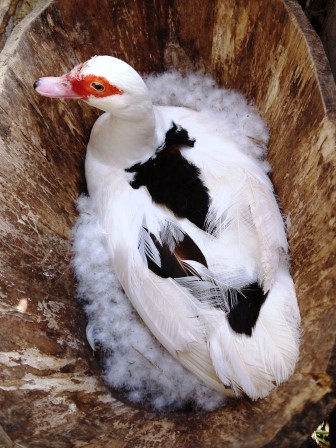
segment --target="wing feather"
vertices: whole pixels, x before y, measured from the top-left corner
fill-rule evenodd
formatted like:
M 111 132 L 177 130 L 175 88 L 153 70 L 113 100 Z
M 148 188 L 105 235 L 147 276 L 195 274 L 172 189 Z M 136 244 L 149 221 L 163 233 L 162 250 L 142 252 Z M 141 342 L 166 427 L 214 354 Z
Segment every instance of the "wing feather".
M 249 203 L 252 217 L 261 249 L 262 281 L 264 287 L 264 291 L 269 291 L 273 284 L 283 254 L 287 254 L 288 250 L 288 245 L 285 230 L 284 222 L 280 212 L 278 204 L 275 198 L 272 185 L 269 179 L 264 174 L 262 178 L 255 173 L 247 173 Z

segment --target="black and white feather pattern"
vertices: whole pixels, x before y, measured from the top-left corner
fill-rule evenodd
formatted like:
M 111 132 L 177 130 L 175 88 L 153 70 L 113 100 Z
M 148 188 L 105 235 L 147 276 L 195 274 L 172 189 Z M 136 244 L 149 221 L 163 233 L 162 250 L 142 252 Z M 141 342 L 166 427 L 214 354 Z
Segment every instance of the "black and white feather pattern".
M 133 162 L 127 154 L 123 167 L 120 158 L 116 167 L 106 162 L 103 156 L 95 157 L 99 148 L 106 150 L 110 137 L 100 143 L 100 136 L 107 131 L 108 117 L 102 118 L 94 128 L 88 150 L 86 171 L 92 203 L 92 213 L 97 215 L 110 261 L 124 291 L 148 328 L 174 358 L 220 394 L 230 394 L 228 387 L 238 395 L 245 393 L 254 399 L 265 396 L 293 372 L 299 351 L 299 315 L 293 283 L 289 273 L 286 257 L 288 249 L 283 222 L 267 172 L 269 166 L 263 159 L 267 138 L 265 126 L 254 111 L 240 95 L 215 88 L 212 81 L 193 75 L 185 79 L 176 73 L 148 79 L 154 99 L 160 97 L 161 103 L 201 109 L 201 115 L 189 109 L 170 107 L 155 107 L 157 140 L 151 154 L 142 149 L 143 157 Z M 159 200 L 146 178 L 145 162 L 163 157 L 168 141 L 161 145 L 174 122 L 177 131 L 186 130 L 188 138 L 193 144 L 174 144 L 174 157 L 193 169 L 203 192 L 200 208 L 194 213 L 188 205 L 183 211 L 184 204 Z M 251 332 L 237 332 L 230 321 L 230 312 L 242 304 L 251 286 L 262 292 L 255 322 L 249 323 Z M 91 344 L 98 340 L 105 349 L 110 347 L 116 354 L 118 343 L 109 341 L 100 324 L 99 297 L 89 298 L 87 294 Z M 138 388 L 130 377 L 122 368 L 123 390 L 131 383 L 129 395 L 134 399 L 149 397 L 150 381 L 138 374 Z M 82 255 L 79 236 L 75 240 L 76 257 L 74 263 L 78 274 L 81 270 Z M 111 368 L 106 375 L 110 384 L 117 385 L 120 375 Z M 179 389 L 182 397 L 177 408 L 201 388 L 198 383 L 189 395 L 182 393 L 184 386 Z M 132 356 L 126 350 L 118 358 L 119 363 L 129 365 Z M 141 148 L 140 140 L 149 138 L 142 130 L 134 138 Z M 125 338 L 132 327 L 124 319 Z M 160 368 L 175 365 L 166 358 Z M 145 356 L 158 349 L 146 346 Z M 163 380 L 161 397 L 167 397 Z M 177 370 L 167 368 L 173 378 Z M 180 178 L 177 188 L 185 188 Z M 209 403 L 216 401 L 209 394 Z M 198 200 L 191 199 L 193 208 Z

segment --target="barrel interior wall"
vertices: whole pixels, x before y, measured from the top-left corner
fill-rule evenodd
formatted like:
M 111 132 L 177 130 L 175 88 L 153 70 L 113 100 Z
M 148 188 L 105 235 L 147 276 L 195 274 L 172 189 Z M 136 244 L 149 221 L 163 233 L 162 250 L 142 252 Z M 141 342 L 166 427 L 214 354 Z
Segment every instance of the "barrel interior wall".
M 153 2 L 153 7 L 148 9 L 146 0 L 140 0 L 130 5 L 122 1 L 112 2 L 105 0 L 98 2 L 87 2 L 84 7 L 80 0 L 69 2 L 55 1 L 53 5 L 41 15 L 41 19 L 49 36 L 47 51 L 53 50 L 57 55 L 58 69 L 68 69 L 69 65 L 62 67 L 60 65 L 59 55 L 66 60 L 77 63 L 98 54 L 111 54 L 117 57 L 122 57 L 135 67 L 139 71 L 150 72 L 162 69 L 164 44 L 167 38 L 167 11 L 163 3 L 159 1 Z M 49 45 L 49 40 L 53 41 L 51 49 Z
M 332 160 L 330 149 L 335 142 L 335 125 L 326 115 L 315 67 L 306 41 L 291 9 L 294 2 L 272 0 L 272 6 L 265 7 L 263 2 L 236 1 L 214 2 L 176 0 L 168 3 L 156 0 L 149 9 L 146 0 L 89 2 L 75 1 L 48 0 L 39 10 L 34 21 L 27 21 L 22 34 L 0 65 L 0 105 L 4 118 L 0 126 L 0 167 L 2 228 L 5 277 L 0 330 L 1 350 L 18 354 L 6 361 L 5 369 L 0 372 L 0 422 L 14 439 L 30 446 L 66 447 L 89 442 L 96 448 L 108 446 L 126 446 L 209 447 L 238 445 L 260 447 L 277 438 L 274 446 L 283 446 L 290 433 L 292 443 L 297 445 L 306 436 L 306 427 L 298 428 L 294 415 L 300 415 L 305 409 L 304 425 L 314 427 L 314 410 L 322 400 L 326 407 L 332 404 L 325 398 L 330 389 L 330 379 L 325 373 L 333 343 L 336 317 L 332 307 L 330 276 L 331 215 L 332 209 L 330 196 Z M 304 322 L 303 348 L 299 369 L 291 379 L 264 400 L 254 403 L 247 400 L 234 401 L 225 408 L 206 415 L 156 415 L 119 402 L 104 387 L 99 378 L 98 367 L 85 341 L 85 320 L 76 302 L 72 274 L 69 267 L 71 228 L 76 215 L 74 202 L 83 185 L 83 160 L 91 126 L 98 114 L 83 103 L 51 100 L 34 95 L 32 88 L 33 81 L 43 75 L 59 74 L 94 55 L 109 53 L 126 60 L 140 72 L 147 73 L 167 68 L 167 47 L 176 52 L 169 60 L 182 67 L 187 59 L 195 69 L 212 74 L 224 86 L 243 91 L 259 108 L 269 124 L 271 133 L 270 156 L 273 167 L 273 178 L 285 213 L 291 216 L 290 236 L 294 271 Z M 31 406 L 19 407 L 24 398 Z M 29 418 L 30 424 L 23 428 L 21 424 Z

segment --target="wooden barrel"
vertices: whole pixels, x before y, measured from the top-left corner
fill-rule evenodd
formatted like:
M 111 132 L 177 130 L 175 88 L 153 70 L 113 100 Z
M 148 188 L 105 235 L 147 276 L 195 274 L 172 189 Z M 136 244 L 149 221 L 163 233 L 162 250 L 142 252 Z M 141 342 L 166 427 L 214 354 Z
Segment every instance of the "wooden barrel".
M 168 1 L 124 0 L 49 0 L 41 2 L 18 26 L 0 55 L 0 160 L 1 206 L 0 399 L 0 446 L 12 446 L 10 440 L 30 448 L 105 447 L 272 447 L 298 447 L 336 403 L 335 390 L 336 359 L 334 349 L 336 318 L 334 274 L 335 188 L 336 89 L 320 42 L 296 2 L 291 0 L 172 0 Z M 256 104 L 269 125 L 271 137 L 269 155 L 273 168 L 272 177 L 285 214 L 290 216 L 289 234 L 293 271 L 303 322 L 301 356 L 295 375 L 266 398 L 255 403 L 243 397 L 214 412 L 158 414 L 123 402 L 108 391 L 100 378 L 100 367 L 85 339 L 85 317 L 75 298 L 73 276 L 69 266 L 71 229 L 76 216 L 74 203 L 83 180 L 83 160 L 90 129 L 98 113 L 81 102 L 55 101 L 36 95 L 31 86 L 39 76 L 60 74 L 96 54 L 110 54 L 124 59 L 143 74 L 172 67 L 197 69 L 212 75 L 221 85 L 241 91 Z

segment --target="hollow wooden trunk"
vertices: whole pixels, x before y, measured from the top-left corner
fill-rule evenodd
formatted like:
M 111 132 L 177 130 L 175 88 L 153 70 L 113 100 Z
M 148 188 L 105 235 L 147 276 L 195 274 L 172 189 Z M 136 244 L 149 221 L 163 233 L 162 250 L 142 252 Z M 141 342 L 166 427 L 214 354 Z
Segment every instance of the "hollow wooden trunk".
M 42 3 L 18 26 L 1 55 L 0 68 L 1 245 L 0 360 L 0 422 L 10 439 L 27 447 L 213 447 L 298 447 L 336 402 L 334 384 L 336 371 L 334 345 L 336 330 L 336 308 L 334 304 L 333 268 L 335 217 L 333 213 L 334 194 L 336 90 L 322 47 L 296 2 L 289 0 L 240 0 L 112 1 L 50 0 Z M 303 322 L 301 357 L 294 376 L 264 400 L 256 402 L 241 398 L 216 412 L 184 414 L 159 414 L 136 408 L 113 397 L 101 381 L 98 363 L 86 342 L 84 316 L 75 298 L 73 276 L 69 266 L 71 229 L 76 216 L 74 204 L 83 179 L 83 162 L 89 131 L 98 113 L 83 103 L 51 100 L 36 95 L 31 85 L 40 76 L 61 74 L 94 54 L 112 54 L 125 60 L 142 73 L 160 71 L 173 66 L 201 70 L 213 76 L 221 85 L 241 91 L 257 105 L 269 126 L 271 135 L 269 158 L 273 168 L 272 177 L 285 214 L 290 215 L 291 225 L 289 231 L 293 271 Z M 10 445 L 4 433 L 0 433 L 0 446 Z

